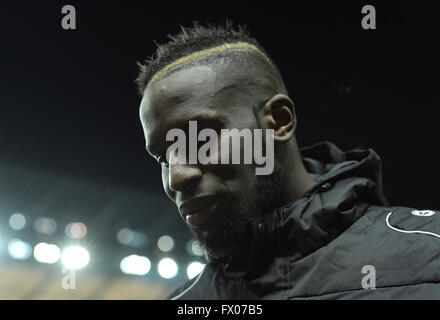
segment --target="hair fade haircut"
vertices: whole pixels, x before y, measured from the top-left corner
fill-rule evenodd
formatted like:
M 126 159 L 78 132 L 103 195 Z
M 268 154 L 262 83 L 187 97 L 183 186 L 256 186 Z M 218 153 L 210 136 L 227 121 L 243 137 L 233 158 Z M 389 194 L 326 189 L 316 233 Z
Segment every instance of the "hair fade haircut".
M 180 26 L 180 32 L 173 35 L 167 35 L 169 42 L 162 44 L 155 43 L 156 49 L 155 53 L 144 61 L 144 63 L 138 63 L 140 71 L 138 76 L 135 82 L 138 88 L 139 94 L 142 95 L 149 82 L 158 71 L 178 59 L 199 51 L 227 43 L 245 42 L 254 45 L 266 55 L 271 60 L 274 67 L 275 65 L 269 55 L 255 38 L 251 37 L 249 32 L 246 26 L 238 25 L 235 30 L 234 23 L 228 19 L 223 23 L 216 25 L 208 23 L 207 26 L 201 26 L 198 22 L 194 22 L 192 27 L 186 27 Z M 280 78 L 279 70 L 276 70 Z

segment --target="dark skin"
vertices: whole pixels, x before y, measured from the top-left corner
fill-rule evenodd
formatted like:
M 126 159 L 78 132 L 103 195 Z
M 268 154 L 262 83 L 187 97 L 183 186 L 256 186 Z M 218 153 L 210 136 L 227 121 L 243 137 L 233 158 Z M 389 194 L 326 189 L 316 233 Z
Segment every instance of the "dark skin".
M 179 209 L 180 215 L 198 240 L 208 249 L 224 249 L 232 246 L 243 237 L 246 237 L 246 221 L 256 215 L 260 215 L 297 200 L 315 184 L 304 168 L 295 140 L 296 117 L 292 100 L 274 82 L 269 75 L 257 68 L 247 69 L 245 73 L 227 65 L 214 67 L 208 63 L 202 63 L 163 76 L 146 87 L 140 107 L 140 116 L 146 141 L 146 147 L 149 154 L 161 162 L 163 187 L 166 193 Z M 197 120 L 199 128 L 228 129 L 259 128 L 275 130 L 274 144 L 276 151 L 276 168 L 274 175 L 279 178 L 256 176 L 253 165 L 237 164 L 232 165 L 218 164 L 214 165 L 166 164 L 166 150 L 170 143 L 165 140 L 167 131 L 174 128 L 185 128 L 190 120 Z M 257 101 L 263 101 L 263 106 L 255 116 L 252 109 Z M 194 212 L 199 213 L 189 218 Z

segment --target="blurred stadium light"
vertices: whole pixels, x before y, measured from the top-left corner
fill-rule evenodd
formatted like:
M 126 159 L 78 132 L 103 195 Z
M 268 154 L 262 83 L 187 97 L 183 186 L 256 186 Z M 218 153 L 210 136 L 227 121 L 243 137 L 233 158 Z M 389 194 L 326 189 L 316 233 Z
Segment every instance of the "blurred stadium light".
M 124 258 L 121 262 L 120 267 L 122 272 L 127 274 L 140 275 L 145 275 L 149 272 L 151 267 L 151 263 L 149 259 L 147 257 L 135 255 L 131 255 L 129 256 Z
M 176 276 L 178 272 L 178 266 L 176 262 L 173 259 L 169 258 L 163 258 L 158 264 L 158 271 L 161 277 L 168 279 L 172 278 Z
M 163 252 L 168 252 L 172 250 L 174 246 L 174 242 L 173 238 L 167 235 L 163 235 L 165 236 L 162 236 L 158 239 L 157 244 L 158 248 Z
M 189 279 L 193 279 L 196 276 L 204 269 L 205 266 L 206 265 L 197 261 L 194 261 L 189 264 L 187 268 L 187 275 Z
M 32 248 L 28 243 L 23 241 L 19 239 L 13 239 L 9 241 L 8 246 L 8 251 L 11 257 L 16 258 L 14 259 L 24 260 L 29 258 L 32 254 Z
M 0 169 L 7 184 L 0 185 L 0 197 L 2 201 L 0 209 L 0 267 L 3 279 L 0 283 L 0 299 L 29 298 L 34 299 L 109 298 L 132 299 L 148 299 L 161 298 L 179 285 L 188 280 L 188 268 L 179 268 L 199 259 L 194 242 L 185 226 L 177 219 L 170 219 L 177 214 L 175 207 L 157 190 L 146 193 L 87 181 L 70 177 L 64 177 L 1 164 Z M 78 286 L 75 293 L 64 290 L 61 285 L 63 267 L 77 270 Z M 160 216 L 149 212 L 163 212 Z M 166 255 L 173 253 L 172 259 Z
M 90 258 L 89 252 L 84 248 L 79 246 L 73 246 L 65 249 L 63 251 L 61 255 L 61 261 L 66 268 L 71 269 L 77 269 L 85 267 L 89 262 Z
M 60 257 L 60 250 L 58 246 L 53 244 L 43 243 L 38 243 L 34 248 L 34 257 L 38 262 L 52 264 L 58 261 Z
M 24 215 L 20 213 L 14 213 L 10 218 L 9 220 L 9 224 L 11 228 L 15 230 L 19 230 L 23 229 L 26 224 L 26 219 Z

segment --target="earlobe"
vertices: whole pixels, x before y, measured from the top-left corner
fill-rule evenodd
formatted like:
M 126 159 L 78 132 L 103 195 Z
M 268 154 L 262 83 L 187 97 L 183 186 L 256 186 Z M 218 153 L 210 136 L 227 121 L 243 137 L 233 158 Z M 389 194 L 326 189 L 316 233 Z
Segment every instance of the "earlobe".
M 280 142 L 286 141 L 290 140 L 293 136 L 296 128 L 296 117 L 294 109 L 294 103 L 287 95 L 283 94 L 277 94 L 270 99 L 265 105 L 262 111 L 261 117 L 261 122 L 263 127 L 267 129 L 274 129 L 274 140 Z

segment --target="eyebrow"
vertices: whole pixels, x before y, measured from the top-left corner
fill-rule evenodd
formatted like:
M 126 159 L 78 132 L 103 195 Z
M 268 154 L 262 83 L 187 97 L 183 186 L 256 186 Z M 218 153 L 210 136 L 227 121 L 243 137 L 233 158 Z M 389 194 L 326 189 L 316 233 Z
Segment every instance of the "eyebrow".
M 176 123 L 174 127 L 177 128 L 184 128 L 188 125 L 189 121 L 207 122 L 211 121 L 213 122 L 217 122 L 223 124 L 225 123 L 225 119 L 216 112 L 205 112 L 207 113 L 202 113 L 191 116 L 184 120 L 180 120 Z
M 171 125 L 169 130 L 175 128 L 184 130 L 188 127 L 189 121 L 196 121 L 201 123 L 196 125 L 199 130 L 200 129 L 210 128 L 208 124 L 217 124 L 211 128 L 214 129 L 220 129 L 219 126 L 223 127 L 226 122 L 223 116 L 220 116 L 217 112 L 210 112 L 200 113 L 189 117 L 183 120 L 179 120 Z M 161 155 L 159 144 L 152 143 L 145 147 L 148 153 L 155 158 L 158 158 L 154 155 Z M 164 135 L 164 143 L 165 141 L 165 137 Z

